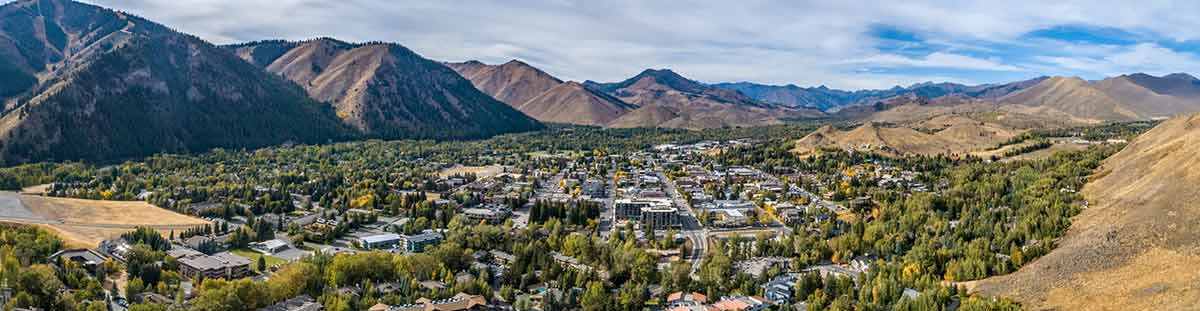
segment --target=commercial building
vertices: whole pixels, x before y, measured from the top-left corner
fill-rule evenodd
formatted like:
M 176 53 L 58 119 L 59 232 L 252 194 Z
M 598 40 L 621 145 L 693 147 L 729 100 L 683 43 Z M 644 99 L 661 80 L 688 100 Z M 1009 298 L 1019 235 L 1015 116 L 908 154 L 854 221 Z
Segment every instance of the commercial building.
M 640 221 L 643 226 L 649 226 L 655 229 L 665 229 L 677 226 L 679 225 L 678 208 L 668 205 L 655 205 L 642 208 L 640 212 Z
M 212 255 L 197 255 L 185 257 L 179 259 L 180 267 L 180 271 L 183 275 L 188 277 L 219 278 L 232 279 L 247 276 L 251 274 L 251 262 L 249 259 L 226 252 L 222 252 Z
M 390 249 L 396 247 L 402 243 L 403 237 L 400 235 L 392 233 L 387 233 L 383 234 L 365 236 L 358 239 L 359 246 L 364 249 Z
M 410 252 L 422 252 L 426 247 L 436 245 L 442 241 L 443 237 L 441 234 L 435 231 L 427 230 L 422 233 L 411 235 L 400 236 L 400 241 L 404 249 Z

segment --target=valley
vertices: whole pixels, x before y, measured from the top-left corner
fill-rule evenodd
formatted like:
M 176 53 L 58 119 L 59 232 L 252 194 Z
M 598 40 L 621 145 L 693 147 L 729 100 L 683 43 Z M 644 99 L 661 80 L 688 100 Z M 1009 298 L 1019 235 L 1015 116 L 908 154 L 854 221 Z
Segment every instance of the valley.
M 164 4 L 136 1 L 14 0 L 0 5 L 0 310 L 222 311 L 613 310 L 687 311 L 848 310 L 1194 310 L 1200 303 L 1200 234 L 1195 229 L 1200 188 L 1200 79 L 1181 71 L 1198 69 L 1194 37 L 1159 32 L 1153 25 L 1104 25 L 1097 14 L 1064 3 L 1045 14 L 915 3 L 844 14 L 827 5 L 794 4 L 822 15 L 773 20 L 756 3 L 703 11 L 721 3 L 697 3 L 662 13 L 654 3 L 489 3 L 390 2 L 256 3 L 209 1 Z M 1048 20 L 1043 15 L 1079 17 L 1083 20 Z M 283 17 L 259 16 L 286 7 Z M 1165 25 L 1190 18 L 1162 18 Z

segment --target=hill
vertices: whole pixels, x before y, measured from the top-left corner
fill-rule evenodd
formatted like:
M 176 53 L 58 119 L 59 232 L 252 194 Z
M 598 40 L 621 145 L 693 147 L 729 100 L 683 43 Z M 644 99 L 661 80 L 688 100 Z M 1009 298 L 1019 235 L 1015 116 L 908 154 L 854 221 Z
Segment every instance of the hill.
M 688 79 L 668 69 L 649 69 L 631 78 L 617 83 L 599 83 L 588 81 L 583 84 L 589 88 L 605 92 L 638 107 L 608 124 L 613 127 L 659 127 L 682 128 L 711 128 L 778 124 L 790 119 L 812 118 L 825 116 L 819 111 L 808 108 L 793 108 L 757 101 L 737 91 L 715 87 Z
M 867 122 L 849 131 L 840 131 L 830 126 L 825 126 L 797 141 L 792 151 L 801 156 L 816 154 L 825 149 L 838 149 L 877 153 L 889 156 L 920 155 L 960 155 L 971 154 L 987 150 L 1022 133 L 1023 129 L 1014 128 L 993 120 L 989 120 L 987 115 L 969 113 L 965 114 L 941 114 L 917 121 L 910 121 L 904 124 L 893 124 L 874 122 Z
M 1200 266 L 1200 232 L 1193 227 L 1200 217 L 1200 194 L 1195 185 L 1200 183 L 1200 159 L 1194 155 L 1200 151 L 1200 116 L 1192 115 L 1172 119 L 1139 136 L 1121 151 L 1108 159 L 1082 192 L 1090 206 L 1075 218 L 1066 236 L 1059 241 L 1056 249 L 1012 274 L 984 280 L 975 285 L 975 291 L 990 295 L 1001 295 L 1016 298 L 1032 309 L 1087 310 L 1176 310 L 1193 309 L 1200 300 L 1200 292 L 1194 290 L 1200 276 L 1194 267 Z
M 612 96 L 587 88 L 576 82 L 565 82 L 523 62 L 514 60 L 501 65 L 489 65 L 476 61 L 446 64 L 471 82 L 482 91 L 540 121 L 603 126 L 625 113 L 636 108 Z
M 1180 74 L 1158 77 L 1142 74 L 1135 74 L 1108 78 L 1094 83 L 1074 77 L 1052 77 L 1028 88 L 999 98 L 999 102 L 1010 105 L 1004 109 L 1033 113 L 1065 114 L 1081 120 L 1096 122 L 1142 120 L 1161 118 L 1200 111 L 1200 84 L 1195 83 L 1193 78 L 1184 74 Z
M 302 86 L 313 99 L 332 104 L 338 115 L 344 122 L 369 136 L 387 139 L 413 138 L 451 139 L 487 137 L 498 134 L 539 129 L 543 127 L 539 122 L 481 92 L 450 68 L 422 57 L 398 44 L 386 43 L 351 44 L 326 37 L 302 42 L 291 43 L 274 41 L 237 45 L 228 47 L 248 62 L 262 66 L 266 71 L 280 75 Z
M 292 142 L 313 143 L 346 138 L 351 132 L 339 123 L 331 110 L 306 97 L 302 89 L 249 65 L 224 50 L 195 37 L 180 33 L 139 17 L 91 5 L 65 0 L 19 1 L 0 6 L 0 86 L 0 98 L 5 103 L 0 122 L 0 162 L 7 164 L 35 161 L 108 160 L 140 156 L 158 152 L 187 152 L 219 147 L 255 147 Z

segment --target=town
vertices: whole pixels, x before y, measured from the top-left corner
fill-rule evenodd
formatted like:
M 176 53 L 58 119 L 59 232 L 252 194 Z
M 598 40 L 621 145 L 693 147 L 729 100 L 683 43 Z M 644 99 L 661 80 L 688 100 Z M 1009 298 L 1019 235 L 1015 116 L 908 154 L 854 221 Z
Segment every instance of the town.
M 889 265 L 875 247 L 841 247 L 842 239 L 863 234 L 863 222 L 885 217 L 877 199 L 898 200 L 936 196 L 950 188 L 942 171 L 949 168 L 948 159 L 898 160 L 866 154 L 832 152 L 827 158 L 791 159 L 779 165 L 756 164 L 736 157 L 775 149 L 778 142 L 747 138 L 647 145 L 610 154 L 601 150 L 515 153 L 484 152 L 462 163 L 437 161 L 448 157 L 436 152 L 393 156 L 393 168 L 355 171 L 358 176 L 307 169 L 294 163 L 219 174 L 219 182 L 186 170 L 163 170 L 143 166 L 126 176 L 103 170 L 97 179 L 53 182 L 45 195 L 88 198 L 98 194 L 142 200 L 204 220 L 207 224 L 181 230 L 141 229 L 101 242 L 94 248 L 61 249 L 46 259 L 64 269 L 82 269 L 100 280 L 111 310 L 155 310 L 151 306 L 188 306 L 198 309 L 228 307 L 226 298 L 208 297 L 222 286 L 289 287 L 267 298 L 241 302 L 266 310 L 324 310 L 333 306 L 370 310 L 467 310 L 484 309 L 557 310 L 574 306 L 634 310 L 806 310 L 833 307 L 828 296 L 866 286 Z M 966 297 L 929 279 L 896 289 L 895 302 L 934 299 L 956 309 Z M 342 152 L 339 169 L 367 165 Z M 278 147 L 270 157 L 297 159 L 287 152 L 311 152 Z M 216 152 L 207 161 L 224 161 L 228 153 Z M 154 186 L 148 180 L 184 180 Z M 338 187 L 327 184 L 339 178 L 351 183 Z M 123 193 L 107 194 L 97 189 L 126 189 Z M 255 176 L 276 182 L 247 183 Z M 973 303 L 1001 303 L 1005 301 L 979 300 Z M 1003 251 L 996 258 L 1012 257 Z

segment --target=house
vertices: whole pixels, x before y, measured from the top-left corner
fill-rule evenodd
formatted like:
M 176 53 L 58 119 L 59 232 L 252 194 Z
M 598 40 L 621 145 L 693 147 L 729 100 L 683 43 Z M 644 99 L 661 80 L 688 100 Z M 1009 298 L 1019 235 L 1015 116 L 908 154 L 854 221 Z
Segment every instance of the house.
M 707 299 L 706 295 L 696 292 L 689 293 L 675 292 L 668 295 L 667 300 L 667 304 L 671 307 L 673 307 L 703 305 L 707 303 Z
M 753 296 L 734 295 L 730 297 L 723 297 L 721 301 L 716 302 L 712 306 L 721 311 L 758 311 L 765 310 L 769 305 L 765 298 Z
M 60 261 L 70 261 L 74 262 L 88 271 L 95 272 L 97 267 L 105 261 L 105 257 L 101 254 L 95 251 L 88 249 L 68 249 L 56 252 L 49 256 L 50 261 L 56 263 Z
M 777 276 L 762 286 L 764 289 L 764 294 L 765 298 L 775 304 L 791 304 L 793 297 L 793 290 L 797 284 L 798 275 L 789 273 Z
M 220 278 L 231 279 L 243 277 L 251 274 L 251 262 L 249 259 L 226 252 L 222 252 L 212 255 L 201 255 L 186 257 L 179 259 L 180 267 L 180 272 L 185 276 L 189 277 Z
M 324 309 L 323 305 L 317 302 L 311 297 L 307 295 L 303 295 L 280 302 L 276 304 L 259 310 L 260 311 L 319 311 Z
M 366 249 L 388 249 L 395 248 L 403 242 L 403 236 L 393 233 L 384 233 L 386 234 L 381 234 L 365 236 L 358 239 L 359 247 Z
M 472 310 L 484 310 L 489 308 L 487 301 L 484 297 L 476 295 L 471 295 L 464 293 L 460 293 L 448 299 L 434 300 L 426 298 L 417 299 L 415 303 L 411 304 L 395 306 L 391 306 L 380 303 L 378 303 L 367 310 L 369 311 L 449 311 Z

